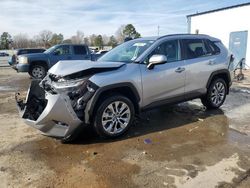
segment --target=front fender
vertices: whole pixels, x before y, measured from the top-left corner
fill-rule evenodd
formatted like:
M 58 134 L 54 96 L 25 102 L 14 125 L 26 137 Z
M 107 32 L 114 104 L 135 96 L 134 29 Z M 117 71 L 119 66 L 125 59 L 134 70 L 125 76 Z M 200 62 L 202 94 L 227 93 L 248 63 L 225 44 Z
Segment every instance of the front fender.
M 37 63 L 43 63 L 49 68 L 50 66 L 49 61 L 49 57 L 46 53 L 46 55 L 38 56 L 33 56 L 35 55 L 29 56 L 27 56 L 28 60 L 28 62 L 31 66 Z

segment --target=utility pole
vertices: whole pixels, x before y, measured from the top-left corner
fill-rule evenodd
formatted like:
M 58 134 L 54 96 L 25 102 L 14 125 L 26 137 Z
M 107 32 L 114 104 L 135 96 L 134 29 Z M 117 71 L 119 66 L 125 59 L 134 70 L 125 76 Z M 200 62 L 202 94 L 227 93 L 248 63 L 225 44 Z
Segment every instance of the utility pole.
M 158 35 L 159 37 L 160 28 L 159 24 L 157 28 L 158 30 Z

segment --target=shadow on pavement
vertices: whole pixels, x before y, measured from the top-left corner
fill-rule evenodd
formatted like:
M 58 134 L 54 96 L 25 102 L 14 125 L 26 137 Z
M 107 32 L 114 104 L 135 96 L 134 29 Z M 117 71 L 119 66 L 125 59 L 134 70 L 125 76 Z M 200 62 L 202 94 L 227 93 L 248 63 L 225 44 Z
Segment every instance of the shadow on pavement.
M 171 106 L 163 107 L 153 110 L 142 113 L 139 117 L 136 118 L 135 124 L 130 127 L 129 131 L 122 136 L 118 138 L 114 139 L 108 139 L 100 138 L 95 132 L 91 126 L 85 127 L 79 135 L 77 139 L 69 143 L 72 144 L 88 144 L 101 143 L 114 142 L 119 141 L 152 133 L 166 130 L 179 127 L 205 119 L 208 117 L 216 115 L 222 115 L 224 114 L 221 109 L 213 110 L 208 110 L 199 103 L 199 100 L 195 100 L 195 102 L 186 102 Z

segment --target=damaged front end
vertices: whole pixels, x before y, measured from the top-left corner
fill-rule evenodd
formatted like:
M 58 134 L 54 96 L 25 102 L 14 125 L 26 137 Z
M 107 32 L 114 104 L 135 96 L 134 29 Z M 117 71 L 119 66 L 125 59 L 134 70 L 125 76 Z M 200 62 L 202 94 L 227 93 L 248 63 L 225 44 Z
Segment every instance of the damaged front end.
M 64 76 L 63 77 L 59 76 L 49 73 L 42 81 L 34 80 L 32 81 L 28 92 L 25 100 L 21 99 L 19 93 L 16 94 L 16 100 L 19 111 L 21 116 L 25 121 L 29 125 L 41 131 L 48 136 L 56 137 L 65 139 L 69 137 L 74 133 L 77 128 L 84 125 L 84 114 L 85 108 L 88 102 L 92 97 L 95 93 L 98 88 L 97 86 L 88 80 L 89 77 L 80 78 L 76 75 Z

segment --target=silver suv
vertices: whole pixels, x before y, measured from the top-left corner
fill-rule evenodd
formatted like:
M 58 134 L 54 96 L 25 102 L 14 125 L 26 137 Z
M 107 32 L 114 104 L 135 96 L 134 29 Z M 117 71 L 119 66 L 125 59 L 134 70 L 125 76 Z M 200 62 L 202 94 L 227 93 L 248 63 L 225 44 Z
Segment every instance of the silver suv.
M 93 125 L 98 134 L 105 137 L 116 137 L 126 132 L 131 125 L 136 114 L 138 114 L 142 111 L 168 104 L 177 103 L 197 98 L 200 98 L 202 103 L 208 108 L 219 108 L 223 103 L 228 93 L 231 82 L 231 78 L 229 70 L 231 55 L 221 42 L 220 40 L 206 35 L 185 35 L 169 35 L 161 37 L 142 38 L 129 41 L 118 46 L 100 58 L 97 62 L 87 61 L 60 61 L 49 70 L 47 76 L 41 81 L 32 81 L 30 88 L 25 101 L 20 99 L 17 94 L 16 98 L 22 118 L 30 125 L 41 131 L 46 135 L 60 138 L 64 140 L 69 140 L 78 132 L 80 128 L 88 124 Z

